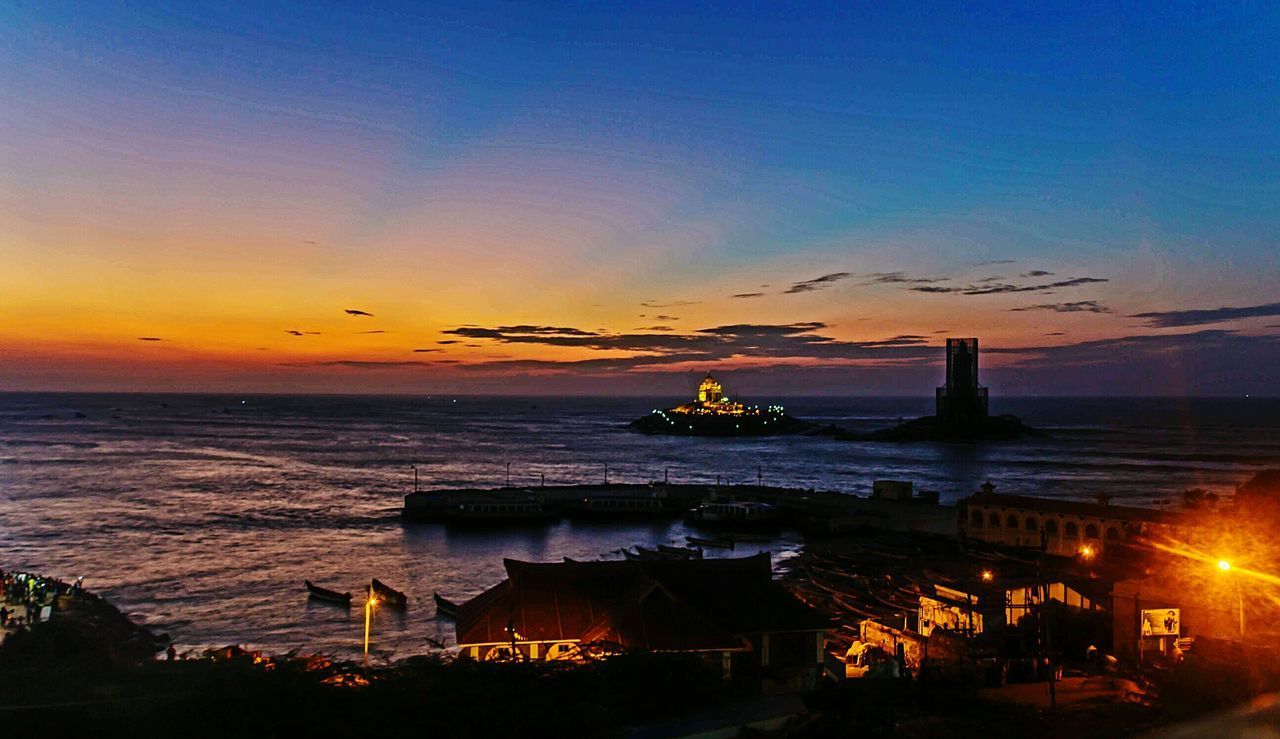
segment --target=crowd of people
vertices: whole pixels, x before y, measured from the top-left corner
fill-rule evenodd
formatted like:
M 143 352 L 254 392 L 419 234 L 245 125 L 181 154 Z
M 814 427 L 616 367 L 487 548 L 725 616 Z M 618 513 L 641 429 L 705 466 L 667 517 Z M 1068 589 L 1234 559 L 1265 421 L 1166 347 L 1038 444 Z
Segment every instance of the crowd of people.
M 4 630 L 25 628 L 40 621 L 49 619 L 58 607 L 58 597 L 79 592 L 82 585 L 82 577 L 71 584 L 58 580 L 24 572 L 0 571 L 0 629 Z

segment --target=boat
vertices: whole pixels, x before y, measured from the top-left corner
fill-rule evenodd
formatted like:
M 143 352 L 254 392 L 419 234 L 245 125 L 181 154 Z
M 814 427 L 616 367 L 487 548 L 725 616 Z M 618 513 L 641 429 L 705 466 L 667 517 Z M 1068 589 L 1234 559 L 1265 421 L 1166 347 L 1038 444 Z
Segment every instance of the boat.
M 712 502 L 706 503 L 686 513 L 686 522 L 695 525 L 745 527 L 769 527 L 776 526 L 780 520 L 777 508 L 771 504 L 747 501 L 748 502 Z
M 773 535 L 763 534 L 737 533 L 724 533 L 721 537 L 735 543 L 766 543 L 774 541 L 777 537 Z
M 706 547 L 733 549 L 736 546 L 734 540 L 728 537 L 710 537 L 686 536 L 686 541 L 690 544 Z
M 308 580 L 304 580 L 304 584 L 310 597 L 320 601 L 349 606 L 352 599 L 352 594 L 348 592 L 344 593 L 322 587 L 314 584 Z
M 703 550 L 689 547 L 676 547 L 662 544 L 658 544 L 657 549 L 662 554 L 687 559 L 699 559 L 703 558 Z
M 436 605 L 437 615 L 450 618 L 456 618 L 458 610 L 458 604 L 445 598 L 437 592 L 432 594 Z
M 370 580 L 369 591 L 370 595 L 374 596 L 382 603 L 390 607 L 402 608 L 407 605 L 408 597 L 406 594 L 387 585 L 376 578 Z

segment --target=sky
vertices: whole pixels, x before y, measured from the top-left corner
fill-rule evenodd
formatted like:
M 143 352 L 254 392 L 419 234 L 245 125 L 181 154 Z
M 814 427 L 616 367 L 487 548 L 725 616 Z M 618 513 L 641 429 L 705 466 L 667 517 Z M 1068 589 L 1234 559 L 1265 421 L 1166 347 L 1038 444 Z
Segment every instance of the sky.
M 946 336 L 980 337 L 984 380 L 997 395 L 1280 395 L 1280 6 L 1271 3 L 982 5 L 933 3 L 380 3 L 67 3 L 13 1 L 0 6 L 0 390 L 688 394 L 704 371 L 721 373 L 730 391 L 749 395 L 928 395 L 941 378 Z

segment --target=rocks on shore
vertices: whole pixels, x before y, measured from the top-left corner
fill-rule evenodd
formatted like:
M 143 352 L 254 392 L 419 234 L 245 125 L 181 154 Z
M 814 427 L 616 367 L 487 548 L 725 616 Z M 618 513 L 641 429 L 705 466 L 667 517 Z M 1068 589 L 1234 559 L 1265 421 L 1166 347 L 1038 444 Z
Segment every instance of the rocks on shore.
M 949 422 L 936 416 L 926 416 L 902 423 L 897 426 L 865 433 L 842 432 L 835 435 L 835 439 L 849 441 L 908 442 L 941 442 L 964 443 L 1013 440 L 1030 437 L 1045 437 L 1045 433 L 1026 425 L 1015 415 L 1000 415 L 969 419 L 963 422 Z

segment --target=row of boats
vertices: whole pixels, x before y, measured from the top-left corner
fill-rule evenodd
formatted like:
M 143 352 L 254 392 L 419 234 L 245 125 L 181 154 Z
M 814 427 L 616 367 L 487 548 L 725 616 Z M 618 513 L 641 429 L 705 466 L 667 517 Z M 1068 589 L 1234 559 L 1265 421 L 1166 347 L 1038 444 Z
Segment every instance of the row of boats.
M 714 537 L 686 536 L 687 546 L 675 546 L 659 544 L 652 548 L 639 545 L 630 548 L 617 550 L 627 559 L 639 561 L 703 559 L 704 547 L 715 548 L 734 549 L 737 543 L 771 541 L 773 537 L 759 534 L 725 534 Z
M 373 600 L 389 608 L 403 609 L 407 607 L 409 598 L 405 593 L 386 584 L 376 578 L 372 578 L 365 589 L 366 598 Z M 308 580 L 304 580 L 304 584 L 310 598 L 317 601 L 346 607 L 350 607 L 353 596 L 351 592 L 342 592 L 318 585 Z M 437 593 L 433 593 L 438 615 L 450 617 L 456 617 L 458 605 Z

